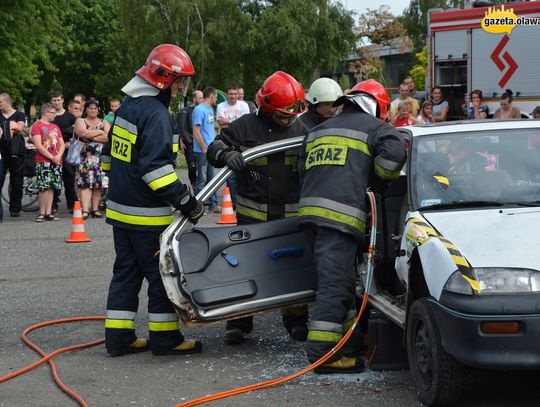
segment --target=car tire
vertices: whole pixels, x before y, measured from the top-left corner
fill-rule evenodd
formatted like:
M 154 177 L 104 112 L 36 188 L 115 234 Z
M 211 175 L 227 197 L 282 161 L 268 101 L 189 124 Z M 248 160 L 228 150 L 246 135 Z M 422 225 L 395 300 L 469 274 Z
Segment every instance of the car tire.
M 410 309 L 407 324 L 406 341 L 409 366 L 417 391 L 419 401 L 428 406 L 445 406 L 457 403 L 461 399 L 464 383 L 465 369 L 463 365 L 450 355 L 445 352 L 442 346 L 440 334 L 433 311 L 433 306 L 426 298 L 415 301 Z

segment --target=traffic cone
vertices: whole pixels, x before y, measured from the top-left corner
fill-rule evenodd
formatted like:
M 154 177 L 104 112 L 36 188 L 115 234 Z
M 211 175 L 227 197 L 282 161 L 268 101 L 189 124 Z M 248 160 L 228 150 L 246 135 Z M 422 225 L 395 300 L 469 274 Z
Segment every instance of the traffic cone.
M 84 221 L 82 217 L 81 207 L 79 201 L 75 201 L 74 204 L 73 214 L 72 221 L 72 231 L 70 237 L 64 240 L 68 243 L 77 243 L 90 242 L 91 240 L 85 232 L 84 229 Z
M 217 222 L 219 224 L 237 224 L 237 220 L 234 212 L 233 205 L 230 193 L 229 187 L 225 187 L 223 196 L 221 216 Z

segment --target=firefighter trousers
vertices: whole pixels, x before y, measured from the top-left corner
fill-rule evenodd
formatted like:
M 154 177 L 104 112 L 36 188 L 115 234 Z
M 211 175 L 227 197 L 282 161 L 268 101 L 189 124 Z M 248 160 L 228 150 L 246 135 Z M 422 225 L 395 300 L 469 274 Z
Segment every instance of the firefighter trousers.
M 107 304 L 107 314 L 105 326 L 106 349 L 113 350 L 123 349 L 136 340 L 135 327 L 135 318 L 139 302 L 139 293 L 144 277 L 148 283 L 148 325 L 150 337 L 151 351 L 160 352 L 172 349 L 184 341 L 184 337 L 179 330 L 179 321 L 172 304 L 167 297 L 161 278 L 159 270 L 159 237 L 161 232 L 147 232 L 131 230 L 113 226 L 113 234 L 116 257 L 113 268 L 113 274 L 109 289 Z
M 293 327 L 306 326 L 308 319 L 308 305 L 303 305 L 301 306 L 290 307 L 281 309 L 283 324 L 287 332 L 291 333 Z M 245 333 L 250 333 L 253 329 L 253 316 L 241 318 L 227 321 L 226 326 L 226 330 L 236 329 L 240 329 Z
M 353 236 L 331 228 L 308 224 L 304 224 L 303 228 L 308 242 L 313 245 L 314 260 L 318 278 L 318 284 L 315 301 L 312 307 L 306 350 L 308 361 L 314 362 L 332 349 L 351 325 L 355 316 L 355 293 L 356 279 L 355 262 L 357 254 L 358 242 Z M 343 355 L 343 349 L 334 355 L 328 362 L 340 359 Z

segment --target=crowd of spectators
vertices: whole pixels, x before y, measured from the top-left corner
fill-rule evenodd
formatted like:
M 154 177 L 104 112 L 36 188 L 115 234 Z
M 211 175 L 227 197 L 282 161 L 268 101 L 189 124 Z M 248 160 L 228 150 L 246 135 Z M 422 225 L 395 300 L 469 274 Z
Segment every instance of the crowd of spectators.
M 8 93 L 0 93 L 0 188 L 4 187 L 5 176 L 9 173 L 9 188 L 7 188 L 9 204 L 9 213 L 11 217 L 19 217 L 22 209 L 23 187 L 24 177 L 36 177 L 35 183 L 38 193 L 38 213 L 35 219 L 38 223 L 58 220 L 58 212 L 62 189 L 64 189 L 66 207 L 72 214 L 75 200 L 81 201 L 83 218 L 93 217 L 98 218 L 103 217 L 102 209 L 104 205 L 103 192 L 107 186 L 107 177 L 101 167 L 100 152 L 107 139 L 110 125 L 114 117 L 114 112 L 122 103 L 117 99 L 110 100 L 110 113 L 104 118 L 99 102 L 92 98 L 88 100 L 79 92 L 68 102 L 67 111 L 64 106 L 64 98 L 62 92 L 54 91 L 51 95 L 49 102 L 42 104 L 39 110 L 39 118 L 32 123 L 28 123 L 25 113 L 14 109 L 12 99 Z M 66 162 L 66 155 L 75 138 L 83 143 L 80 155 L 80 165 L 71 165 Z M 3 219 L 3 208 L 0 204 L 0 223 Z
M 447 121 L 450 107 L 441 86 L 433 86 L 428 99 L 425 92 L 416 91 L 414 83 L 411 77 L 406 77 L 399 87 L 399 96 L 391 102 L 389 122 L 396 127 L 434 123 Z M 482 90 L 476 88 L 466 97 L 461 106 L 462 110 L 461 119 L 475 120 L 491 118 L 496 119 L 519 119 L 523 115 L 517 107 L 512 105 L 513 97 L 513 91 L 508 89 L 500 96 L 499 107 L 490 115 L 488 104 L 484 104 Z M 538 106 L 529 114 L 534 119 L 540 119 L 540 106 Z

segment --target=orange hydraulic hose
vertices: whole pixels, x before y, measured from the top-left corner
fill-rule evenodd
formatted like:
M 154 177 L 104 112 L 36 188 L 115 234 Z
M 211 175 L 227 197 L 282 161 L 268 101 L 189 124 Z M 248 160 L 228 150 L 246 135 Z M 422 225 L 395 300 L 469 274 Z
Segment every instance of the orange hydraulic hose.
M 315 362 L 295 373 L 280 378 L 272 379 L 258 383 L 224 391 L 193 399 L 184 403 L 176 405 L 176 407 L 189 407 L 249 392 L 279 385 L 293 380 L 311 371 L 317 367 L 323 364 L 338 351 L 341 349 L 344 344 L 348 341 L 359 321 L 367 305 L 369 296 L 368 291 L 369 287 L 367 287 L 362 297 L 362 301 L 360 309 L 351 327 L 337 344 L 325 355 Z M 369 199 L 371 210 L 371 240 L 368 249 L 368 254 L 369 262 L 373 264 L 375 252 L 375 241 L 377 221 L 376 199 L 374 193 L 368 191 L 367 194 Z M 374 355 L 374 352 L 370 357 L 369 363 Z
M 31 364 L 7 375 L 0 377 L 0 383 L 5 382 L 25 373 L 41 365 L 47 361 L 50 365 L 52 375 L 58 387 L 69 396 L 79 403 L 83 407 L 88 407 L 87 402 L 78 394 L 63 383 L 60 378 L 57 372 L 56 365 L 52 359 L 59 354 L 91 347 L 104 343 L 104 338 L 83 344 L 75 345 L 62 348 L 48 354 L 41 348 L 30 340 L 27 335 L 31 332 L 37 329 L 52 325 L 82 321 L 95 321 L 104 320 L 105 316 L 86 316 L 84 317 L 73 317 L 47 321 L 33 325 L 25 329 L 21 335 L 22 340 L 32 349 L 39 354 L 42 358 Z
M 282 384 L 295 379 L 309 372 L 324 363 L 340 349 L 348 341 L 360 319 L 368 302 L 368 297 L 367 293 L 364 293 L 361 307 L 351 327 L 339 342 L 325 355 L 315 362 L 297 372 L 290 375 L 258 383 L 224 391 L 194 399 L 184 403 L 176 405 L 176 407 L 187 407 L 196 406 L 205 403 L 233 396 Z

